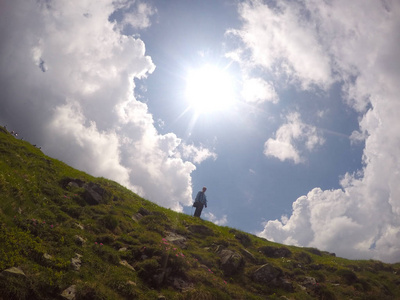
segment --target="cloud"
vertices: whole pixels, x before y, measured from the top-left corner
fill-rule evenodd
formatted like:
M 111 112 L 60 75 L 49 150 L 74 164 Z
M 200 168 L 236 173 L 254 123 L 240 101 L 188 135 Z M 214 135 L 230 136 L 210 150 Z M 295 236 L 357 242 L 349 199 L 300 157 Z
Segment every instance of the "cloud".
M 295 112 L 296 113 L 291 113 L 286 117 L 288 121 L 277 130 L 275 139 L 271 138 L 266 141 L 264 145 L 264 155 L 275 157 L 282 161 L 291 160 L 296 164 L 304 162 L 305 158 L 301 156 L 300 152 L 294 143 L 299 141 L 303 143 L 308 151 L 312 151 L 316 146 L 324 143 L 324 139 L 319 135 L 315 127 L 305 124 L 301 121 L 299 113 Z
M 212 213 L 210 212 L 208 212 L 204 214 L 205 218 L 211 222 L 217 225 L 222 226 L 226 225 L 228 222 L 227 215 L 223 215 L 220 219 Z
M 207 149 L 192 147 L 192 155 L 183 155 L 182 140 L 172 133 L 161 135 L 157 131 L 147 105 L 137 100 L 134 95 L 135 80 L 143 80 L 156 69 L 150 57 L 145 54 L 145 46 L 142 40 L 121 34 L 115 21 L 109 21 L 109 17 L 117 10 L 127 5 L 128 1 L 88 0 L 75 3 L 67 1 L 17 1 L 1 1 L 2 13 L 0 20 L 0 88 L 3 94 L 1 101 L 0 121 L 26 136 L 29 141 L 41 146 L 44 152 L 90 174 L 113 179 L 155 202 L 178 211 L 182 210 L 182 205 L 191 205 L 191 173 L 196 167 L 189 159 L 198 163 L 207 158 Z M 142 24 L 135 27 L 149 26 L 148 19 L 154 11 L 148 4 L 139 4 L 135 14 Z
M 244 80 L 242 90 L 242 95 L 245 101 L 253 103 L 261 103 L 267 101 L 269 101 L 276 104 L 279 100 L 278 96 L 273 86 L 268 82 L 261 78 L 249 78 Z
M 183 143 L 180 145 L 182 150 L 181 151 L 182 157 L 189 160 L 195 162 L 193 163 L 199 164 L 203 161 L 207 159 L 211 158 L 215 160 L 217 159 L 217 154 L 213 152 L 208 149 L 201 146 L 197 147 L 193 145 L 188 145 Z
M 343 100 L 360 115 L 359 122 L 360 130 L 352 135 L 353 141 L 364 140 L 363 169 L 351 174 L 344 174 L 341 181 L 342 189 L 324 191 L 317 187 L 294 202 L 292 215 L 284 219 L 267 222 L 260 235 L 275 241 L 304 246 L 312 246 L 328 250 L 349 258 L 372 258 L 390 262 L 400 261 L 400 186 L 400 159 L 398 153 L 400 146 L 400 123 L 396 112 L 400 111 L 399 93 L 400 67 L 399 49 L 400 3 L 396 1 L 351 1 L 337 0 L 325 2 L 313 0 L 304 2 L 285 1 L 274 6 L 258 1 L 246 1 L 240 7 L 243 24 L 242 28 L 234 32 L 243 41 L 243 48 L 236 51 L 239 62 L 248 68 L 261 67 L 287 77 L 291 83 L 296 83 L 303 89 L 317 88 L 328 89 L 334 81 L 342 84 Z M 276 138 L 266 142 L 266 152 L 284 159 L 301 161 L 301 157 L 291 142 L 301 130 L 289 122 L 278 130 Z M 314 140 L 310 140 L 309 148 L 316 144 Z M 285 152 L 280 155 L 276 149 L 280 149 Z

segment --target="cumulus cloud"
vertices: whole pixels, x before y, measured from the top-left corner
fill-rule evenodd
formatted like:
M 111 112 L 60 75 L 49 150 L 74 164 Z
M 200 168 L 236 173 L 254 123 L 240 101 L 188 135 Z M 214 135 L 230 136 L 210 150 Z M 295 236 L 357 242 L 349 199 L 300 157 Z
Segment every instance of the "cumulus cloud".
M 339 255 L 351 258 L 373 258 L 391 262 L 400 261 L 400 189 L 398 183 L 400 179 L 400 159 L 398 153 L 400 146 L 400 123 L 396 112 L 400 111 L 399 93 L 400 61 L 398 54 L 400 50 L 400 5 L 398 1 L 355 0 L 350 3 L 343 0 L 325 1 L 285 1 L 275 5 L 265 4 L 261 1 L 247 1 L 239 7 L 243 22 L 243 28 L 234 33 L 241 38 L 244 48 L 237 51 L 237 57 L 244 66 L 260 66 L 287 76 L 290 82 L 297 82 L 304 90 L 315 86 L 325 90 L 334 82 L 342 83 L 344 101 L 360 115 L 359 131 L 352 134 L 352 141 L 364 140 L 363 169 L 353 174 L 345 174 L 341 181 L 342 189 L 322 191 L 319 187 L 294 201 L 292 215 L 286 218 L 267 222 L 260 235 L 275 241 L 305 246 L 313 246 L 335 252 Z M 271 139 L 266 144 L 266 150 L 279 155 L 272 146 L 280 147 L 286 151 L 280 159 L 302 160 L 290 142 L 296 131 L 285 123 L 281 133 L 278 129 L 276 139 Z M 310 147 L 316 143 L 311 140 Z
M 227 215 L 224 215 L 220 218 L 219 218 L 212 213 L 210 212 L 208 212 L 204 214 L 205 218 L 211 222 L 217 225 L 222 226 L 226 225 L 228 222 Z
M 301 154 L 296 142 L 301 142 L 307 151 L 312 151 L 316 146 L 324 143 L 324 139 L 318 134 L 316 127 L 306 124 L 301 121 L 299 113 L 295 112 L 296 113 L 291 113 L 286 117 L 288 121 L 277 130 L 275 139 L 271 138 L 266 141 L 264 145 L 264 155 L 275 157 L 282 161 L 291 160 L 296 164 L 304 162 L 305 158 Z
M 349 6 L 347 1 L 337 0 L 328 2 L 314 1 L 289 1 L 270 6 L 260 1 L 247 1 L 239 7 L 243 22 L 243 28 L 234 33 L 242 39 L 244 47 L 236 51 L 238 60 L 248 68 L 260 66 L 270 70 L 278 70 L 287 76 L 291 82 L 298 82 L 303 90 L 315 86 L 325 90 L 334 82 L 341 82 L 343 89 L 343 100 L 360 115 L 359 130 L 352 134 L 351 141 L 365 141 L 363 156 L 364 168 L 352 174 L 344 174 L 341 181 L 342 189 L 324 191 L 319 188 L 314 189 L 294 202 L 291 216 L 267 222 L 259 234 L 273 241 L 304 246 L 312 246 L 328 250 L 349 258 L 373 258 L 391 262 L 400 261 L 400 189 L 398 183 L 400 179 L 400 164 L 398 152 L 400 148 L 400 124 L 396 115 L 400 108 L 399 100 L 400 60 L 398 54 L 400 50 L 400 4 L 396 1 L 352 1 Z M 289 122 L 278 129 L 275 139 L 269 139 L 265 145 L 265 154 L 300 162 L 302 158 L 291 142 L 303 131 L 293 122 Z M 309 139 L 310 150 L 318 143 L 318 139 Z
M 27 139 L 41 146 L 45 153 L 96 176 L 101 176 L 115 180 L 153 201 L 178 211 L 182 210 L 182 205 L 191 205 L 191 173 L 196 167 L 189 159 L 198 163 L 207 158 L 206 149 L 193 147 L 191 156 L 180 153 L 182 141 L 173 132 L 161 136 L 155 128 L 153 119 L 146 104 L 137 101 L 134 95 L 134 79 L 144 79 L 156 69 L 150 57 L 145 54 L 145 44 L 139 39 L 122 34 L 115 21 L 108 20 L 112 14 L 128 5 L 128 1 L 90 0 L 76 2 L 64 1 L 1 1 L 0 36 L 2 41 L 0 48 L 0 88 L 2 92 L 0 119 L 2 123 L 26 135 Z M 124 20 L 138 29 L 149 26 L 148 18 L 155 12 L 149 5 L 135 2 L 135 20 L 141 20 L 139 25 L 126 16 Z

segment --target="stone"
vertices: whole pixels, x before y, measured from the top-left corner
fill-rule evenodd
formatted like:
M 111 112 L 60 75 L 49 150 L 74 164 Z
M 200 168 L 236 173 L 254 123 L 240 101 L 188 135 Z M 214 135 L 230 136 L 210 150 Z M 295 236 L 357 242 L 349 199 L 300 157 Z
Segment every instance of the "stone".
M 75 300 L 76 296 L 76 285 L 72 285 L 66 289 L 61 293 L 61 297 L 62 297 L 68 300 Z
M 256 262 L 256 258 L 255 257 L 252 253 L 247 250 L 243 248 L 239 250 L 241 251 L 241 252 L 244 256 L 245 257 L 250 260 L 250 261 L 254 263 Z
M 189 283 L 184 280 L 180 278 L 174 278 L 173 281 L 172 285 L 174 288 L 183 292 L 185 292 L 193 289 L 193 287 L 194 287 L 192 283 Z
M 129 264 L 126 260 L 121 260 L 119 263 L 124 266 L 133 271 L 135 271 L 134 267 Z
M 44 253 L 43 256 L 44 259 L 48 260 L 52 260 L 54 258 L 52 256 L 47 253 Z
M 245 247 L 247 247 L 251 245 L 252 243 L 250 238 L 247 234 L 241 233 L 237 233 L 235 236 L 236 239 Z
M 269 283 L 275 280 L 275 281 L 279 278 L 283 276 L 283 271 L 279 268 L 268 263 L 266 264 L 261 266 L 257 269 L 251 274 L 251 278 L 255 281 L 261 283 Z
M 220 252 L 221 266 L 221 268 L 224 272 L 225 275 L 228 276 L 235 274 L 244 266 L 244 261 L 242 256 L 236 252 L 235 252 L 231 250 L 225 249 Z
M 181 235 L 171 232 L 165 232 L 167 233 L 166 240 L 183 249 L 184 249 L 188 246 L 186 244 L 187 238 Z
M 82 255 L 75 253 L 76 256 L 75 257 L 71 259 L 71 266 L 72 266 L 74 270 L 79 271 L 81 267 L 81 262 L 82 264 L 81 259 Z
M 211 229 L 206 226 L 202 225 L 190 225 L 188 228 L 189 231 L 193 233 L 197 233 L 197 234 L 213 236 L 214 234 L 214 233 Z
M 80 246 L 84 246 L 86 242 L 86 241 L 87 240 L 82 237 L 78 235 L 75 235 L 75 243 Z
M 23 277 L 27 276 L 25 274 L 20 267 L 11 267 L 1 272 L 0 274 L 4 276 L 25 276 Z
M 106 202 L 104 198 L 105 194 L 106 196 L 106 191 L 99 185 L 91 182 L 83 186 L 85 190 L 83 194 L 83 197 L 86 202 L 90 205 L 98 205 Z

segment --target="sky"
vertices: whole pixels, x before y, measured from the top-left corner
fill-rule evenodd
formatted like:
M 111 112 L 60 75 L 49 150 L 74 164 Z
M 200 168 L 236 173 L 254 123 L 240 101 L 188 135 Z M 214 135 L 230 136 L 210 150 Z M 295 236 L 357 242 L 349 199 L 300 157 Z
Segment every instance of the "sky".
M 400 107 L 400 2 L 396 0 L 306 0 L 275 1 L 245 0 L 164 1 L 160 0 L 85 0 L 74 2 L 63 0 L 0 0 L 0 124 L 19 133 L 18 137 L 40 146 L 43 152 L 89 174 L 114 180 L 149 200 L 176 211 L 191 215 L 193 198 L 203 186 L 207 187 L 208 207 L 203 210 L 202 217 L 219 225 L 232 227 L 284 244 L 319 248 L 349 259 L 376 259 L 391 263 L 400 262 L 400 122 L 398 118 Z

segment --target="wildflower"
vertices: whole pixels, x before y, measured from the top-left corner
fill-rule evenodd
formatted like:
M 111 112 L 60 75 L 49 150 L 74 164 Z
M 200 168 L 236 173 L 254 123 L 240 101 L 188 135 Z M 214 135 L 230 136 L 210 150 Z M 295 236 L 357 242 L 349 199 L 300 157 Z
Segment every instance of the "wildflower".
M 166 238 L 162 238 L 162 241 L 167 241 Z
M 44 224 L 47 222 L 43 221 L 43 225 Z
M 51 228 L 53 228 L 53 225 L 50 225 Z
M 99 243 L 95 242 L 96 245 Z
M 180 255 L 176 254 L 177 257 L 180 257 L 178 256 Z
M 100 246 L 103 246 L 103 243 L 100 243 Z
M 224 283 L 227 284 L 227 283 L 224 279 Z

